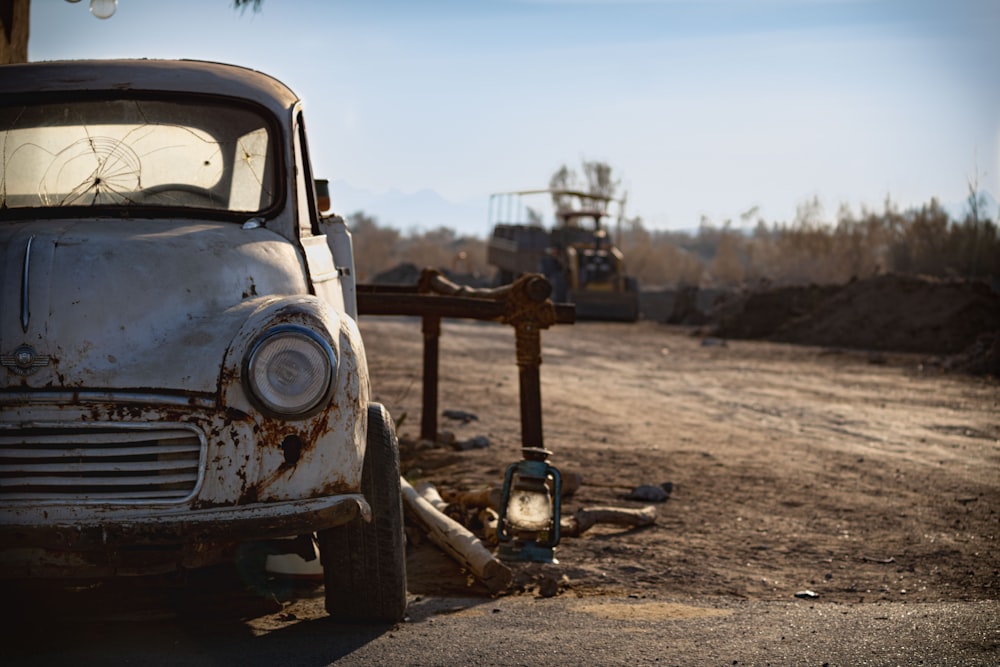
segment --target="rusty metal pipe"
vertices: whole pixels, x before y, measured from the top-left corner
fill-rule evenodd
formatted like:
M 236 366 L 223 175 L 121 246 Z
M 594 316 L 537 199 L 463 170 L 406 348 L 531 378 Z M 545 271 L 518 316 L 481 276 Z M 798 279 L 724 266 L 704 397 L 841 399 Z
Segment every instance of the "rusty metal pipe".
M 522 448 L 544 448 L 542 418 L 539 368 L 538 365 L 530 367 L 519 367 L 520 410 L 522 434 Z
M 422 330 L 424 339 L 423 360 L 421 439 L 433 441 L 437 440 L 437 410 L 439 367 L 439 340 L 441 332 L 441 317 L 429 315 L 422 318 Z
M 541 347 L 541 330 L 558 323 L 569 324 L 575 322 L 575 308 L 568 304 L 555 304 L 550 301 L 551 285 L 541 274 L 524 275 L 512 284 L 493 289 L 471 288 L 453 283 L 436 271 L 424 270 L 417 286 L 388 286 L 358 285 L 358 312 L 364 315 L 421 315 L 424 340 L 421 439 L 436 440 L 437 430 L 439 343 L 442 316 L 497 321 L 514 326 L 516 339 L 516 358 L 519 371 L 519 389 L 522 447 L 544 448 L 540 383 Z

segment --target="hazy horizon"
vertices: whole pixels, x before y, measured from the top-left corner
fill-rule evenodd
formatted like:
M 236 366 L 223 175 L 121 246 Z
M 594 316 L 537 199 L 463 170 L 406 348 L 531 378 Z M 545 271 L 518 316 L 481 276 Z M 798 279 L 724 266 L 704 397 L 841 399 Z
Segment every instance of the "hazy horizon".
M 965 200 L 970 182 L 997 198 L 1000 180 L 1000 3 L 990 0 L 715 0 L 530 0 L 398 2 L 264 0 L 260 13 L 234 10 L 228 0 L 119 1 L 116 15 L 104 21 L 90 17 L 86 2 L 34 1 L 31 10 L 30 60 L 105 57 L 182 57 L 231 62 L 268 72 L 290 85 L 304 99 L 316 174 L 370 193 L 431 191 L 452 203 L 476 202 L 497 191 L 543 187 L 562 163 L 578 170 L 583 159 L 608 162 L 628 193 L 628 212 L 653 229 L 692 229 L 704 216 L 718 225 L 754 209 L 766 221 L 792 221 L 797 207 L 817 197 L 831 218 L 841 205 L 879 210 L 887 196 L 902 209 L 937 200 L 948 203 Z M 360 209 L 342 201 L 342 213 Z

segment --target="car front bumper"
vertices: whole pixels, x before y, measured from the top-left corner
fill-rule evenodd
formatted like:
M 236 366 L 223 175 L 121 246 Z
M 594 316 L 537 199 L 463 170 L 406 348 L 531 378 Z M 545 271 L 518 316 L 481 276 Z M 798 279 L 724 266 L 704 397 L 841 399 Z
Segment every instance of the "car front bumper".
M 153 574 L 188 567 L 199 567 L 221 561 L 239 543 L 274 539 L 309 533 L 345 524 L 355 519 L 371 520 L 371 508 L 361 494 L 345 494 L 320 498 L 138 515 L 117 509 L 94 514 L 91 522 L 42 524 L 28 521 L 10 508 L 0 509 L 0 578 L 47 577 L 82 577 Z

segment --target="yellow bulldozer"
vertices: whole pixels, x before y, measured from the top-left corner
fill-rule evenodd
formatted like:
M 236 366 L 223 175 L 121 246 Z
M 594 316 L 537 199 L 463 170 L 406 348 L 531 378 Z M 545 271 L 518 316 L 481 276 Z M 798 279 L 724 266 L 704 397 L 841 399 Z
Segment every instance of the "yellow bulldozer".
M 619 222 L 623 217 L 624 199 L 566 189 L 545 189 L 494 193 L 490 198 L 490 219 L 492 230 L 487 249 L 487 262 L 496 268 L 496 284 L 508 284 L 524 273 L 541 272 L 553 285 L 552 301 L 575 304 L 577 319 L 635 321 L 639 315 L 639 294 L 637 281 L 626 272 L 624 255 L 614 243 L 604 222 L 612 216 L 611 205 L 617 205 Z M 524 206 L 524 197 L 547 194 L 554 204 L 555 224 L 548 229 L 542 224 L 540 214 Z

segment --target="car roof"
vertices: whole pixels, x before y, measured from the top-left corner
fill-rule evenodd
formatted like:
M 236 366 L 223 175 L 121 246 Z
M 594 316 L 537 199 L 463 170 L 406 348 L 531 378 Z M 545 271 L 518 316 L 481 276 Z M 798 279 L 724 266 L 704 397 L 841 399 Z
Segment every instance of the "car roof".
M 280 116 L 297 102 L 298 98 L 285 84 L 270 76 L 248 68 L 220 63 L 190 60 L 143 60 L 78 60 L 37 62 L 0 66 L 0 95 L 14 95 L 39 92 L 70 92 L 110 90 L 152 92 L 175 92 L 227 96 L 251 100 L 268 108 Z

